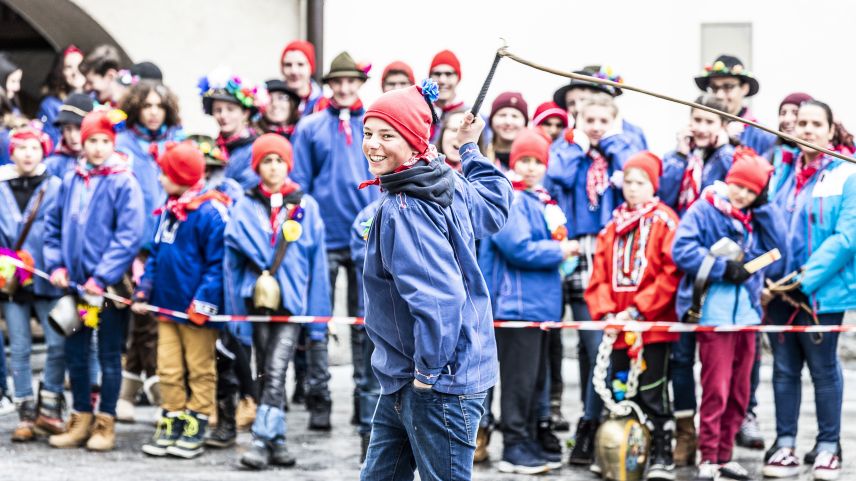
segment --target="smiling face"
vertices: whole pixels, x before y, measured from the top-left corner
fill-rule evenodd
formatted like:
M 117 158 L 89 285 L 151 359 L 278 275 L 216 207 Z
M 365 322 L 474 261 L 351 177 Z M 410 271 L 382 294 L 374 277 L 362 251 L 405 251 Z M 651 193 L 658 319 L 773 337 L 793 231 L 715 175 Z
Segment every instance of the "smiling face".
M 778 115 L 779 130 L 785 133 L 792 135 L 794 134 L 795 130 L 797 115 L 800 107 L 794 104 L 784 104 L 780 107 Z
M 622 190 L 625 200 L 630 208 L 634 209 L 649 202 L 653 199 L 655 193 L 653 185 L 645 171 L 638 168 L 631 168 L 624 171 Z
M 834 125 L 831 124 L 828 113 L 821 106 L 814 104 L 808 103 L 803 105 L 799 108 L 796 121 L 795 132 L 797 138 L 804 141 L 809 142 L 822 147 L 826 147 L 832 142 L 834 134 Z M 800 149 L 808 156 L 813 158 L 820 152 L 800 145 Z
M 708 86 L 708 92 L 712 94 L 726 106 L 727 112 L 733 115 L 738 115 L 743 106 L 743 102 L 750 89 L 749 83 L 742 82 L 736 77 L 715 77 L 710 79 Z
M 369 170 L 373 175 L 378 176 L 391 173 L 405 162 L 418 153 L 407 142 L 390 124 L 375 117 L 369 117 L 364 124 L 363 152 L 369 162 Z
M 408 87 L 412 84 L 407 74 L 399 72 L 391 72 L 383 81 L 382 89 L 384 93 L 389 91 Z
M 118 72 L 114 69 L 109 69 L 103 76 L 93 71 L 88 72 L 85 76 L 86 81 L 85 88 L 89 91 L 94 92 L 97 99 L 100 103 L 106 103 L 112 101 L 114 96 L 114 85 Z
M 94 134 L 87 138 L 83 145 L 85 158 L 88 162 L 95 166 L 100 166 L 114 153 L 114 142 L 105 134 L 98 133 L 100 134 Z
M 516 161 L 513 169 L 516 174 L 518 174 L 528 188 L 531 188 L 540 185 L 546 173 L 546 165 L 535 157 L 531 156 L 525 156 Z
M 693 140 L 695 146 L 701 148 L 713 147 L 716 143 L 718 134 L 724 127 L 722 118 L 719 115 L 698 109 L 691 110 L 690 130 Z
M 505 107 L 498 110 L 493 116 L 491 120 L 491 128 L 496 136 L 504 142 L 510 144 L 517 136 L 526 124 L 526 119 L 520 111 L 514 108 L 509 107 Z
M 249 111 L 234 103 L 228 101 L 218 100 L 212 101 L 212 115 L 217 122 L 221 133 L 224 137 L 228 137 L 237 133 L 247 126 L 249 119 Z
M 748 207 L 756 200 L 758 194 L 743 186 L 735 183 L 729 183 L 727 186 L 727 196 L 732 206 L 740 210 L 746 209 Z
M 7 78 L 5 87 L 7 96 L 11 99 L 16 97 L 21 90 L 22 70 L 18 69 L 9 74 Z
M 12 153 L 11 159 L 15 165 L 20 175 L 26 177 L 31 176 L 42 160 L 44 154 L 40 142 L 36 139 L 27 139 L 17 145 L 14 149 Z
M 284 55 L 281 64 L 281 69 L 286 85 L 303 97 L 308 96 L 311 88 L 310 83 L 311 73 L 309 61 L 305 54 L 300 51 L 295 50 L 291 50 Z
M 604 105 L 589 105 L 584 107 L 580 114 L 581 122 L 583 126 L 583 131 L 590 140 L 592 145 L 596 146 L 607 132 L 611 129 L 615 121 L 616 113 L 614 109 Z
M 438 64 L 430 71 L 430 77 L 437 82 L 439 89 L 439 96 L 437 102 L 441 105 L 454 100 L 456 96 L 456 89 L 460 80 L 458 75 L 452 66 L 444 64 Z
M 461 162 L 461 156 L 459 151 L 460 147 L 457 140 L 457 132 L 463 121 L 465 115 L 464 111 L 447 115 L 443 125 L 443 132 L 441 136 L 441 150 L 446 157 L 446 161 L 456 165 Z
M 282 92 L 278 91 L 270 92 L 270 102 L 265 111 L 264 115 L 267 120 L 274 124 L 287 124 L 290 120 L 290 116 L 293 106 L 290 96 Z
M 79 66 L 83 59 L 82 53 L 77 52 L 71 52 L 64 57 L 63 64 L 62 73 L 66 83 L 71 91 L 82 90 L 86 82 L 86 79 L 79 69 Z

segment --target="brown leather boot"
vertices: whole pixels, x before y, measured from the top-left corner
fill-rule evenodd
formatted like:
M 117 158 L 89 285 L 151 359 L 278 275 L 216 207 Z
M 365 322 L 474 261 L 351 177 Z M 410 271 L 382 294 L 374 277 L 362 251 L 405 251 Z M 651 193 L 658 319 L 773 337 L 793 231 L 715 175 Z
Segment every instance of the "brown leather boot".
M 674 452 L 674 462 L 676 467 L 690 466 L 694 466 L 696 461 L 697 437 L 694 421 L 694 416 L 684 417 L 676 419 L 676 446 Z
M 55 393 L 41 389 L 39 397 L 38 416 L 35 422 L 35 427 L 42 435 L 46 434 L 50 435 L 61 434 L 65 432 L 65 424 L 62 419 L 62 415 L 64 400 L 61 393 Z
M 72 412 L 67 424 L 65 433 L 51 436 L 48 443 L 55 448 L 76 448 L 81 446 L 90 438 L 90 430 L 92 423 L 94 417 L 92 413 L 84 413 Z
M 87 449 L 93 451 L 111 451 L 115 446 L 115 418 L 110 415 L 102 413 L 97 413 L 95 417 L 91 435 L 86 444 Z
M 236 422 L 237 430 L 243 432 L 248 431 L 254 422 L 256 416 L 257 406 L 254 400 L 250 397 L 245 397 L 240 399 L 237 406 L 235 418 L 236 418 Z
M 35 438 L 34 425 L 36 414 L 36 405 L 34 399 L 25 399 L 18 404 L 19 422 L 12 434 L 11 439 L 14 442 L 26 442 L 31 441 Z
M 480 463 L 488 460 L 488 453 L 487 449 L 490 439 L 491 432 L 490 432 L 489 428 L 478 427 L 476 442 L 477 444 L 474 456 L 474 463 Z

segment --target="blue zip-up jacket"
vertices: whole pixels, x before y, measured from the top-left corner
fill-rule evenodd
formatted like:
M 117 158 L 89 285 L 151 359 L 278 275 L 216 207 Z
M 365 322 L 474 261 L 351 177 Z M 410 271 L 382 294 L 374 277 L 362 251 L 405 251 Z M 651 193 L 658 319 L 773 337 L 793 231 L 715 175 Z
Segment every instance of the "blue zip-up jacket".
M 348 248 L 351 225 L 359 212 L 379 196 L 376 189 L 357 189 L 360 183 L 373 177 L 368 168 L 368 163 L 362 151 L 363 129 L 363 114 L 352 115 L 349 120 L 352 132 L 352 143 L 348 146 L 344 132 L 340 132 L 338 111 L 332 107 L 299 120 L 292 138 L 294 149 L 294 167 L 291 177 L 302 186 L 303 190 L 317 200 L 326 229 L 326 248 L 332 250 Z
M 180 125 L 169 128 L 165 128 L 163 133 L 157 136 L 157 140 L 151 140 L 143 137 L 133 130 L 129 129 L 119 133 L 116 138 L 116 150 L 124 153 L 128 156 L 133 173 L 139 184 L 143 194 L 144 201 L 145 223 L 143 235 L 144 242 L 143 247 L 149 250 L 159 218 L 152 212 L 166 202 L 167 197 L 159 180 L 161 170 L 155 159 L 150 152 L 150 147 L 153 143 L 157 145 L 158 150 L 162 154 L 166 142 L 178 142 L 186 137 Z
M 267 270 L 274 260 L 276 246 L 271 245 L 272 231 L 268 206 L 263 203 L 252 190 L 236 203 L 230 213 L 231 218 L 226 228 L 224 264 L 225 308 L 228 314 L 243 315 L 247 313 L 247 303 L 252 301 L 255 283 L 258 277 L 258 269 Z M 276 272 L 271 273 L 280 286 L 282 307 L 292 315 L 301 316 L 329 316 L 332 312 L 329 277 L 324 238 L 324 224 L 320 217 L 318 203 L 310 196 L 304 194 L 300 202 L 304 211 L 301 236 L 289 246 L 284 259 Z M 308 326 L 310 338 L 315 341 L 323 340 L 327 330 L 326 324 L 313 323 Z M 280 226 L 286 220 L 287 209 L 283 208 L 277 221 Z M 277 244 L 285 241 L 279 229 L 276 239 Z M 289 197 L 284 201 L 289 204 Z
M 58 152 L 54 152 L 44 160 L 47 170 L 47 172 L 61 180 L 62 180 L 69 171 L 74 171 L 78 162 L 79 157 Z
M 808 182 L 799 193 L 795 195 L 795 176 L 791 175 L 783 182 L 774 200 L 788 216 L 787 263 L 785 273 L 789 273 L 803 266 L 804 271 L 801 277 L 801 290 L 812 299 L 815 310 L 820 314 L 841 312 L 856 308 L 856 166 L 843 160 L 825 157 L 821 168 Z M 772 321 L 781 322 L 785 321 L 778 319 Z M 795 162 L 803 161 L 798 158 Z
M 769 197 L 773 198 L 786 182 L 788 178 L 792 176 L 794 171 L 793 166 L 793 162 L 802 153 L 798 147 L 782 144 L 778 144 L 771 148 L 765 156 L 771 163 L 774 169 L 769 186 Z M 790 158 L 790 162 L 785 162 L 784 158 L 786 154 Z
M 245 190 L 250 189 L 258 185 L 260 181 L 258 174 L 252 169 L 252 145 L 256 138 L 255 134 L 240 140 L 226 146 L 229 154 L 229 158 L 224 171 L 224 175 L 229 178 L 233 179 Z
M 10 130 L 1 126 L 0 127 L 0 166 L 11 163 L 10 155 L 9 150 L 9 138 Z
M 504 226 L 513 194 L 508 179 L 469 143 L 461 147 L 463 177 L 456 174 L 442 178 L 447 188 L 432 195 L 449 195 L 445 201 L 426 200 L 401 192 L 397 194 L 384 193 L 368 234 L 363 274 L 367 332 L 375 347 L 372 364 L 383 394 L 394 393 L 415 379 L 430 385 L 437 391 L 450 394 L 470 394 L 484 391 L 497 383 L 498 367 L 491 306 L 488 289 L 478 265 L 475 241 L 496 233 Z M 449 169 L 440 158 L 432 162 L 435 170 Z
M 671 253 L 676 265 L 685 273 L 679 286 L 676 304 L 678 318 L 682 319 L 691 306 L 695 277 L 710 248 L 722 238 L 730 238 L 743 248 L 745 263 L 777 247 L 784 256 L 786 249 L 785 241 L 786 235 L 784 218 L 779 207 L 772 202 L 752 210 L 752 233 L 747 232 L 741 223 L 721 212 L 704 198 L 700 198 L 687 211 L 679 223 Z M 721 257 L 716 259 L 709 276 L 709 288 L 702 310 L 701 325 L 719 325 L 734 324 L 738 325 L 759 324 L 762 316 L 760 298 L 764 277 L 778 277 L 782 274 L 785 262 L 782 258 L 753 275 L 740 286 L 722 280 L 727 260 Z M 722 182 L 718 182 L 712 187 L 717 195 L 727 200 L 727 186 Z
M 178 221 L 173 214 L 165 210 L 160 218 L 140 285 L 137 289 L 138 299 L 146 300 L 151 304 L 184 313 L 192 304 L 196 312 L 212 316 L 220 312 L 223 301 L 223 260 L 224 246 L 223 237 L 228 218 L 227 207 L 216 200 L 207 200 L 194 210 L 188 210 L 186 221 Z M 224 323 L 206 323 L 206 327 L 222 328 Z M 171 318 L 175 323 L 188 324 L 188 319 Z
M 741 145 L 751 147 L 757 153 L 762 154 L 768 151 L 774 144 L 777 138 L 776 136 L 765 131 L 747 125 L 741 135 L 740 140 Z
M 642 129 L 634 124 L 631 123 L 626 120 L 622 119 L 622 126 L 623 134 L 630 145 L 638 151 L 648 150 L 648 144 L 644 133 Z
M 365 261 L 366 242 L 365 238 L 377 211 L 380 205 L 380 200 L 375 200 L 360 212 L 355 219 L 351 229 L 350 246 L 350 253 L 356 269 L 356 277 L 358 289 L 358 295 L 357 316 L 363 317 L 365 312 L 363 282 L 362 274 Z
M 53 124 L 58 115 L 63 104 L 63 101 L 57 97 L 52 95 L 47 95 L 41 102 L 35 117 L 43 124 L 42 131 L 50 136 L 53 145 L 58 145 L 62 136 L 61 127 Z
M 46 222 L 44 246 L 45 270 L 49 273 L 60 267 L 66 267 L 71 282 L 83 284 L 91 277 L 103 288 L 118 283 L 133 261 L 141 246 L 144 223 L 143 197 L 139 185 L 131 172 L 127 171 L 103 176 L 91 176 L 88 187 L 83 178 L 73 172 L 66 174 L 57 197 L 57 201 Z M 105 165 L 116 167 L 127 165 L 126 160 L 115 154 L 105 161 Z
M 562 315 L 562 301 L 561 278 L 559 270 L 563 257 L 559 242 L 552 239 L 544 217 L 544 205 L 535 194 L 529 191 L 516 191 L 507 222 L 500 232 L 481 242 L 479 257 L 479 263 L 491 294 L 494 318 L 506 320 L 544 321 L 559 321 Z
M 54 208 L 60 188 L 61 181 L 53 176 L 48 175 L 37 187 L 28 201 L 24 212 L 20 211 L 8 181 L 0 182 L 0 196 L 3 206 L 0 210 L 0 245 L 10 250 L 14 247 L 19 238 L 25 222 L 35 207 L 36 200 L 40 191 L 45 191 L 41 204 L 22 248 L 33 257 L 34 264 L 37 269 L 45 270 L 45 261 L 43 253 L 46 220 Z M 38 276 L 33 276 L 33 284 L 26 287 L 22 286 L 18 289 L 28 290 L 39 296 L 55 298 L 62 295 L 61 291 L 53 286 L 46 280 Z
M 672 151 L 663 156 L 663 173 L 660 179 L 660 187 L 657 194 L 661 201 L 670 207 L 681 217 L 686 213 L 686 209 L 678 210 L 678 203 L 682 180 L 687 166 L 687 157 L 676 151 Z M 733 163 L 734 147 L 728 144 L 717 148 L 703 160 L 704 164 L 702 171 L 702 180 L 699 192 L 712 185 L 717 181 L 723 181 Z
M 610 184 L 600 197 L 598 205 L 595 209 L 591 209 L 586 193 L 586 181 L 588 170 L 592 163 L 591 157 L 587 155 L 577 143 L 569 143 L 561 138 L 553 146 L 545 180 L 545 186 L 562 209 L 569 220 L 568 224 L 569 238 L 575 238 L 587 235 L 595 235 L 611 220 L 613 210 L 624 201 L 620 190 Z M 608 162 L 608 174 L 610 178 L 614 172 L 622 170 L 627 159 L 637 151 L 622 135 L 613 135 L 601 140 L 599 148 Z

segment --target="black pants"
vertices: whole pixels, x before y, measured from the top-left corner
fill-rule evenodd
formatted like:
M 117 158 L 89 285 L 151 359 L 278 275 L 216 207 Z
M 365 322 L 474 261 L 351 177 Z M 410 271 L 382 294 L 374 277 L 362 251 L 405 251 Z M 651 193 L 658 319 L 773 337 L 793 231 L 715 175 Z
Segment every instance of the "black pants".
M 671 343 L 657 343 L 644 345 L 643 358 L 647 367 L 639 376 L 637 395 L 630 399 L 635 402 L 655 425 L 661 426 L 672 417 L 668 387 L 668 379 L 669 357 Z M 611 357 L 611 371 L 614 378 L 617 372 L 629 370 L 630 360 L 627 354 L 627 349 L 613 350 Z
M 336 284 L 339 268 L 345 269 L 347 288 L 347 315 L 353 317 L 358 314 L 359 292 L 356 278 L 357 268 L 352 259 L 350 249 L 346 248 L 327 251 L 331 288 L 331 304 L 335 310 Z M 353 370 L 353 380 L 354 384 L 353 397 L 355 405 L 358 401 L 360 393 L 358 386 L 363 382 L 366 373 L 362 360 L 366 338 L 364 327 L 360 326 L 350 326 L 350 342 Z
M 500 328 L 495 330 L 500 369 L 500 389 L 501 429 L 505 446 L 509 446 L 529 440 L 535 439 L 538 416 L 538 406 L 546 378 L 546 362 L 547 336 L 545 332 L 539 329 L 526 329 Z
M 286 397 L 285 384 L 288 364 L 292 359 L 300 330 L 300 326 L 296 324 L 284 323 L 258 323 L 253 326 L 253 342 L 255 350 L 260 397 L 259 404 L 271 406 L 280 409 L 284 409 Z
M 250 397 L 257 400 L 257 391 L 250 364 L 251 348 L 242 344 L 230 333 L 224 329 L 220 334 L 217 345 L 216 359 L 217 371 L 217 400 L 232 398 L 239 393 L 241 397 Z
M 564 387 L 563 382 L 562 372 L 563 350 L 562 329 L 552 329 L 547 331 L 548 343 L 548 361 L 550 368 L 550 377 L 549 381 L 550 385 L 550 395 L 551 399 L 561 399 Z

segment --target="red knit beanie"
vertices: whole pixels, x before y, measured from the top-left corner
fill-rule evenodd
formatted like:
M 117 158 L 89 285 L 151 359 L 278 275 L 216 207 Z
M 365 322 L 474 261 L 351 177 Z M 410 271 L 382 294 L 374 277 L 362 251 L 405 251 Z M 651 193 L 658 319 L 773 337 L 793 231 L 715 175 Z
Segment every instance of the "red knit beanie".
M 648 151 L 642 151 L 630 157 L 625 164 L 623 169 L 625 173 L 632 168 L 640 169 L 646 173 L 653 186 L 655 193 L 659 188 L 660 177 L 662 174 L 662 160 L 654 154 Z
M 804 102 L 808 101 L 813 100 L 812 96 L 806 93 L 800 92 L 796 92 L 788 95 L 782 100 L 780 104 L 779 109 L 783 106 L 787 104 L 792 104 L 798 107 Z
M 563 123 L 563 127 L 568 127 L 568 116 L 567 111 L 554 102 L 550 101 L 541 104 L 537 107 L 532 119 L 533 124 L 539 126 L 548 119 L 554 117 L 559 119 Z
M 97 134 L 104 134 L 108 136 L 111 141 L 115 143 L 115 134 L 114 125 L 109 118 L 107 110 L 95 110 L 86 114 L 81 125 L 81 142 L 84 143 L 90 136 Z
M 738 147 L 735 151 L 732 166 L 725 178 L 725 182 L 729 184 L 733 183 L 749 189 L 756 194 L 760 194 L 767 185 L 774 169 L 768 161 L 760 156 L 753 149 L 746 147 Z
M 543 134 L 531 129 L 524 129 L 515 139 L 512 143 L 509 160 L 509 165 L 512 170 L 516 162 L 525 157 L 533 157 L 542 163 L 547 167 L 549 158 L 549 143 Z
M 307 41 L 297 40 L 286 45 L 281 55 L 281 62 L 283 61 L 286 54 L 291 51 L 298 51 L 304 54 L 307 58 L 310 69 L 310 73 L 314 74 L 316 69 L 315 60 L 315 49 L 313 44 Z
M 406 74 L 411 84 L 415 84 L 415 79 L 413 71 L 411 67 L 406 63 L 402 61 L 394 61 L 387 66 L 384 70 L 381 79 L 381 83 L 385 82 L 388 75 L 394 72 L 400 72 Z
M 426 101 L 419 86 L 415 85 L 407 88 L 392 90 L 381 95 L 369 108 L 365 113 L 364 121 L 372 117 L 380 119 L 390 124 L 407 142 L 412 148 L 420 153 L 424 153 L 428 149 L 432 117 L 430 107 Z
M 32 139 L 38 141 L 43 151 L 43 157 L 46 157 L 52 153 L 53 145 L 49 136 L 41 130 L 31 127 L 25 127 L 12 130 L 9 136 L 9 155 L 12 155 L 16 147 L 24 142 L 24 141 Z
M 175 184 L 189 187 L 193 186 L 201 180 L 205 172 L 205 160 L 203 154 L 191 142 L 184 142 L 182 143 L 168 143 L 165 147 L 165 152 L 157 157 L 157 162 L 164 174 Z
M 490 126 L 493 118 L 498 111 L 503 108 L 512 108 L 521 112 L 525 121 L 525 125 L 528 125 L 529 118 L 528 113 L 528 106 L 520 92 L 503 92 L 492 102 L 491 111 L 488 121 L 488 126 Z
M 257 138 L 252 145 L 252 169 L 257 172 L 260 164 L 265 157 L 269 154 L 277 154 L 284 160 L 287 165 L 287 171 L 290 173 L 293 167 L 293 154 L 291 143 L 281 135 L 273 133 L 266 133 Z
M 462 77 L 460 63 L 456 55 L 451 50 L 443 50 L 435 55 L 432 60 L 429 69 L 429 75 L 437 65 L 449 65 L 457 73 L 459 81 Z

